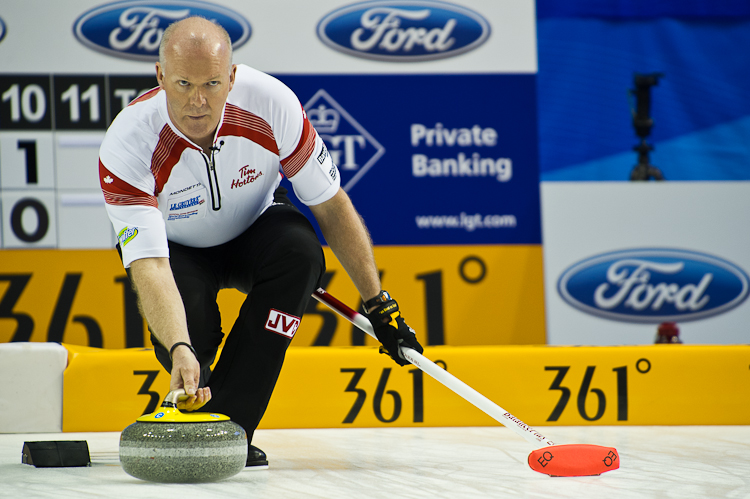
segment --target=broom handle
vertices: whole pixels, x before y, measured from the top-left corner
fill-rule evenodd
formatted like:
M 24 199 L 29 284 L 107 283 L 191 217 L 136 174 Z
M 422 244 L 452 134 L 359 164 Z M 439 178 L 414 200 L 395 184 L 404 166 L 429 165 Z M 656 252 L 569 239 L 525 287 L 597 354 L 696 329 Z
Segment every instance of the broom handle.
M 401 346 L 401 352 L 407 360 L 461 397 L 522 437 L 533 444 L 555 445 L 555 444 L 535 430 L 472 388 L 413 349 Z M 328 306 L 333 310 L 372 337 L 377 339 L 370 321 L 365 317 L 331 295 L 319 287 L 312 295 L 315 299 Z

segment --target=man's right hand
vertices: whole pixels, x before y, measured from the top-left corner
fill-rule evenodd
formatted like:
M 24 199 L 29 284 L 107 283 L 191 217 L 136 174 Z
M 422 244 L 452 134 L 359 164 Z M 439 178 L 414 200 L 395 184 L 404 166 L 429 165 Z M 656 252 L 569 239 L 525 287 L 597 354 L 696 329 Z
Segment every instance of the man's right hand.
M 200 377 L 200 365 L 191 349 L 184 345 L 179 345 L 172 351 L 172 367 L 170 389 L 172 391 L 183 387 L 189 398 L 177 404 L 178 409 L 188 411 L 193 411 L 198 409 L 207 403 L 211 398 L 211 392 L 209 387 L 198 388 Z
M 194 395 L 190 396 L 187 400 L 182 401 L 178 401 L 177 406 L 178 409 L 188 412 L 197 410 L 204 406 L 212 397 L 211 392 L 209 387 L 204 387 L 196 390 Z
M 382 344 L 380 351 L 390 356 L 400 367 L 411 364 L 403 355 L 401 351 L 401 345 L 412 349 L 422 354 L 423 348 L 417 340 L 413 329 L 407 325 L 400 313 L 398 305 L 386 291 L 381 291 L 379 295 L 365 303 L 367 310 L 366 317 L 370 320 L 377 338 Z

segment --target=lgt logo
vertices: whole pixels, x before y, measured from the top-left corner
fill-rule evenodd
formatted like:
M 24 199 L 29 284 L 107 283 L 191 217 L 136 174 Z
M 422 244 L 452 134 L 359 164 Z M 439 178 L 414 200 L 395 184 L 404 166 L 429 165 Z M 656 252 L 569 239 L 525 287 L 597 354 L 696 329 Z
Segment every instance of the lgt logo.
M 370 134 L 337 102 L 325 91 L 325 90 L 320 89 L 304 106 L 310 121 L 326 144 L 332 159 L 333 163 L 337 165 L 342 175 L 343 189 L 348 192 L 359 180 L 378 160 L 385 153 L 385 148 Z
M 274 309 L 271 309 L 267 320 L 265 324 L 265 329 L 287 337 L 291 339 L 295 334 L 301 322 L 300 318 Z

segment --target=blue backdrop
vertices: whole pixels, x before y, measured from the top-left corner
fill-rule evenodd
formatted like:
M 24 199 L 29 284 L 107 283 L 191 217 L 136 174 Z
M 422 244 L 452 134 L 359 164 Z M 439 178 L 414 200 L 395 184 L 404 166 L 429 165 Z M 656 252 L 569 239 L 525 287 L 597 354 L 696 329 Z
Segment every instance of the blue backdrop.
M 642 0 L 624 1 L 579 0 L 574 2 L 537 0 L 539 69 L 538 80 L 540 161 L 541 180 L 627 180 L 638 158 L 632 148 L 638 141 L 632 126 L 631 101 L 628 90 L 633 88 L 633 73 L 661 72 L 665 75 L 651 91 L 654 124 L 649 142 L 656 146 L 650 160 L 670 180 L 749 180 L 750 172 L 750 65 L 747 49 L 750 45 L 750 2 L 737 0 L 720 2 L 700 0 L 655 2 Z

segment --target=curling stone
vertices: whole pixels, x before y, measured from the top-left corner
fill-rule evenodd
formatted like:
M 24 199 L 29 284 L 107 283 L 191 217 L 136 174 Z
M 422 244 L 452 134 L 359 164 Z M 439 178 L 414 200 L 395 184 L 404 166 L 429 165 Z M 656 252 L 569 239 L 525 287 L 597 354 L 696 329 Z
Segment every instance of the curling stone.
M 141 417 L 122 431 L 119 449 L 120 461 L 125 472 L 132 476 L 143 480 L 166 483 L 201 483 L 217 481 L 237 474 L 245 467 L 248 449 L 247 435 L 244 429 L 225 415 L 205 412 L 181 412 L 176 407 L 177 401 L 187 399 L 184 390 L 180 389 L 169 393 L 158 411 Z

